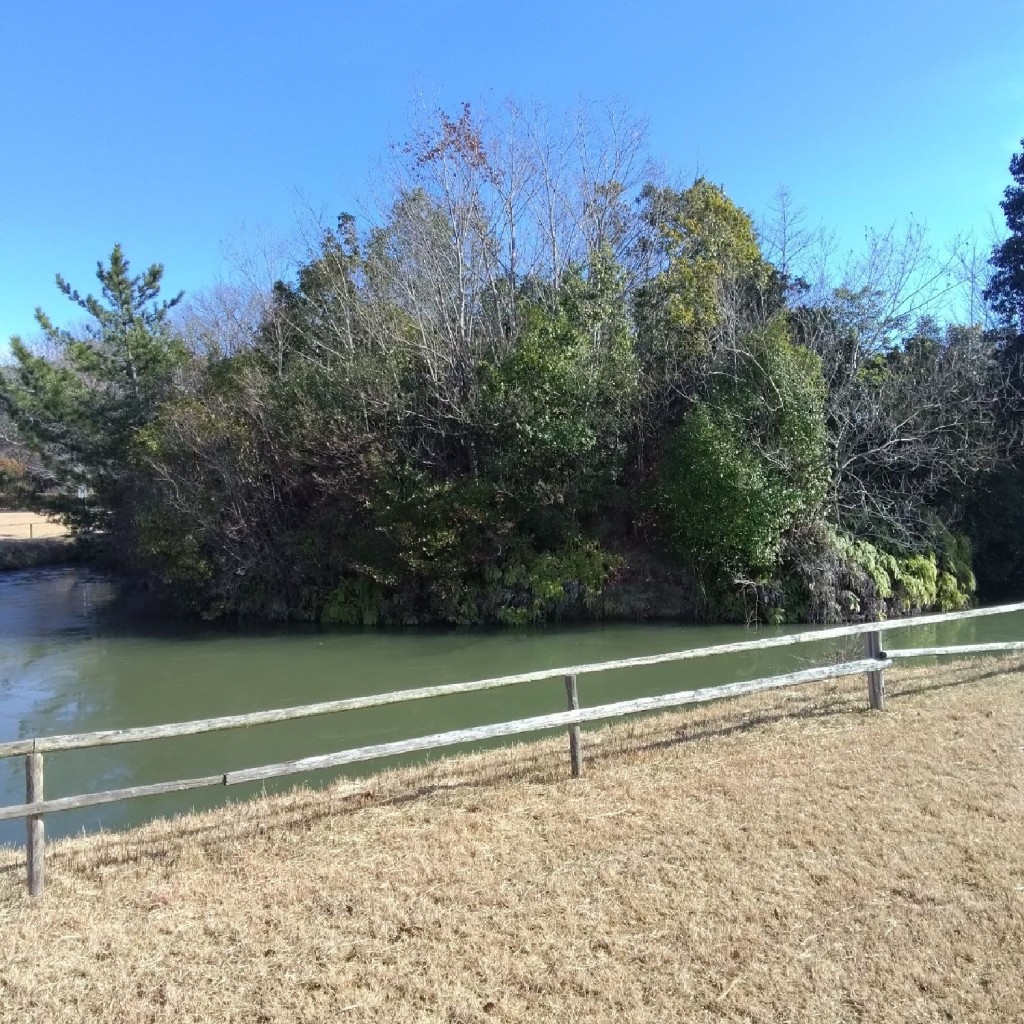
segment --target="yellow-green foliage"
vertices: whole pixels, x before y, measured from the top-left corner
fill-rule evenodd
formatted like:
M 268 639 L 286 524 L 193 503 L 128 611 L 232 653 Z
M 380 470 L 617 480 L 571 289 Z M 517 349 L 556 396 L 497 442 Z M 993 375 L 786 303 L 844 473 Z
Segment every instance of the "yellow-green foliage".
M 538 621 L 548 616 L 557 616 L 568 607 L 579 605 L 592 610 L 611 572 L 621 561 L 603 550 L 598 543 L 574 537 L 557 551 L 540 554 L 527 564 L 520 563 L 507 566 L 501 575 L 502 596 L 505 603 L 498 609 L 496 617 L 502 623 L 516 625 Z
M 961 591 L 957 580 L 951 573 L 941 572 L 937 576 L 936 591 L 936 602 L 940 610 L 958 610 L 964 607 L 969 603 L 970 595 Z
M 728 198 L 722 188 L 701 179 L 682 194 L 678 212 L 660 227 L 670 261 L 664 283 L 669 293 L 669 313 L 678 328 L 709 330 L 721 320 L 722 281 L 766 277 L 768 267 L 761 254 L 751 218 Z
M 645 218 L 656 232 L 651 244 L 658 249 L 664 269 L 633 294 L 633 317 L 648 386 L 658 389 L 667 380 L 678 382 L 699 369 L 700 362 L 710 354 L 715 333 L 736 302 L 762 301 L 772 285 L 774 270 L 761 254 L 751 217 L 730 201 L 722 189 L 702 179 L 684 191 L 650 186 L 644 193 Z
M 925 610 L 952 611 L 961 609 L 970 603 L 975 589 L 974 573 L 963 559 L 966 542 L 961 538 L 948 537 L 941 557 L 933 551 L 902 557 L 896 556 L 866 541 L 847 537 L 836 537 L 836 546 L 839 551 L 872 579 L 880 597 L 897 613 Z
M 619 563 L 619 559 L 605 552 L 596 542 L 573 538 L 556 551 L 534 555 L 526 550 L 512 556 L 502 566 L 489 566 L 476 574 L 466 571 L 431 580 L 433 607 L 446 621 L 467 626 L 483 620 L 510 625 L 530 624 L 581 607 L 593 610 L 609 574 Z M 388 591 L 393 590 L 363 575 L 344 580 L 322 599 L 314 594 L 309 598 L 315 607 L 322 601 L 321 621 L 332 624 L 370 626 L 380 623 L 396 624 L 402 622 L 400 594 L 397 603 Z
M 897 595 L 900 601 L 901 610 L 923 609 L 933 607 L 937 599 L 937 582 L 938 572 L 935 554 L 931 552 L 926 555 L 915 555 L 898 561 L 899 573 L 896 579 L 899 585 Z
M 836 539 L 837 549 L 868 575 L 875 584 L 879 597 L 887 601 L 893 597 L 893 582 L 899 573 L 898 562 L 894 556 L 866 541 L 839 535 Z

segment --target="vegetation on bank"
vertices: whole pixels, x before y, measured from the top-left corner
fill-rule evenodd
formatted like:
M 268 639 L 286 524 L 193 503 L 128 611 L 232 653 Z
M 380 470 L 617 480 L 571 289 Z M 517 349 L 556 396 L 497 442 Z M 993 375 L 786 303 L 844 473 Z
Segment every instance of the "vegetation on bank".
M 26 894 L 22 851 L 0 850 L 0 1017 L 25 1023 L 162 1021 L 451 1022 L 583 1020 L 597 1022 L 873 1021 L 877 1024 L 927 1024 L 951 1020 L 998 1024 L 1018 1019 L 1024 1002 L 1021 807 L 1020 739 L 1024 725 L 1020 658 L 887 671 L 889 699 L 885 714 L 866 713 L 863 679 L 850 679 L 727 701 L 584 733 L 585 777 L 569 779 L 565 737 L 391 771 L 364 780 L 263 798 L 129 831 L 63 840 L 49 847 L 46 895 L 34 901 Z
M 0 540 L 0 571 L 17 570 L 71 564 L 83 561 L 87 558 L 87 548 L 76 538 L 54 537 L 25 540 Z
M 16 363 L 2 376 L 0 482 L 11 498 L 60 515 L 78 531 L 103 530 L 126 567 L 165 605 L 197 615 L 349 623 L 527 623 L 554 617 L 651 614 L 667 606 L 688 617 L 820 621 L 963 607 L 981 583 L 1024 588 L 1024 471 L 1019 444 L 1024 323 L 1024 154 L 1014 157 L 1004 205 L 1010 236 L 993 254 L 985 298 L 964 324 L 948 318 L 952 261 L 935 263 L 916 227 L 875 237 L 863 259 L 832 273 L 783 201 L 776 222 L 758 226 L 717 186 L 702 178 L 681 189 L 647 172 L 640 132 L 620 111 L 558 134 L 512 105 L 493 123 L 478 122 L 467 107 L 415 132 L 395 158 L 389 202 L 373 224 L 343 214 L 302 259 L 293 277 L 263 290 L 212 293 L 189 306 L 160 298 L 161 266 L 134 277 L 120 246 L 98 268 L 101 295 L 82 295 L 58 276 L 58 288 L 90 318 L 82 329 L 62 330 L 39 310 L 42 343 L 11 342 Z
M 62 524 L 23 510 L 4 511 L 0 506 L 0 571 L 16 570 L 74 563 L 85 560 L 91 556 L 90 545 L 84 537 L 70 538 Z

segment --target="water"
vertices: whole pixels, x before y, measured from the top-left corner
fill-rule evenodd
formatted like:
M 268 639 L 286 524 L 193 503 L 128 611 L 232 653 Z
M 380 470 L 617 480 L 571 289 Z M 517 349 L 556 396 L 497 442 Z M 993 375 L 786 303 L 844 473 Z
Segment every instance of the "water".
M 262 631 L 139 622 L 111 610 L 114 586 L 109 579 L 80 567 L 0 573 L 0 740 L 183 721 L 580 663 L 631 657 L 796 631 L 796 626 L 752 631 L 736 626 L 578 625 L 518 631 L 365 631 L 292 628 Z M 564 686 L 558 678 L 537 683 L 206 735 L 46 755 L 46 795 L 52 797 L 193 777 L 474 725 L 564 710 Z M 835 643 L 803 645 L 580 677 L 580 699 L 583 706 L 723 683 L 807 667 L 834 658 Z M 47 836 L 125 827 L 151 818 L 246 797 L 264 787 L 262 783 L 141 799 L 47 816 Z M 887 640 L 889 648 L 1024 638 L 1024 615 L 1020 613 L 897 632 Z M 24 800 L 24 758 L 0 759 L 0 805 Z M 302 780 L 318 785 L 339 771 L 267 782 L 267 790 L 286 789 Z M 23 821 L 0 822 L 0 843 L 23 842 Z M 349 774 L 367 774 L 384 761 L 351 766 Z

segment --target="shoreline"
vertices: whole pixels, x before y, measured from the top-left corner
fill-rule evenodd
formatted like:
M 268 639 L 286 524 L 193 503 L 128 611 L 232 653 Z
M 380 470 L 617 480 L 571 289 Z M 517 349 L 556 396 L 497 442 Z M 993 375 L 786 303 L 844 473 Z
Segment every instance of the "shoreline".
M 87 557 L 85 547 L 78 538 L 63 536 L 32 539 L 0 539 L 0 572 L 7 572 L 46 567 L 83 565 Z
M 550 617 L 539 622 L 517 625 L 487 622 L 456 624 L 442 622 L 396 623 L 358 626 L 297 619 L 243 619 L 229 618 L 207 619 L 181 611 L 169 611 L 147 590 L 139 590 L 130 577 L 120 576 L 127 590 L 122 599 L 144 618 L 165 620 L 168 616 L 182 622 L 221 623 L 256 628 L 298 627 L 393 631 L 398 630 L 529 630 L 554 625 L 581 625 L 618 624 L 743 625 L 736 620 L 703 618 L 691 606 L 683 613 L 681 605 L 671 604 L 658 613 L 638 613 L 634 607 L 623 607 L 615 600 L 612 611 L 601 610 L 600 614 Z M 64 536 L 36 539 L 0 539 L 0 573 L 15 572 L 38 568 L 83 567 L 121 576 L 102 556 L 97 558 L 96 538 Z M 868 621 L 861 615 L 812 622 L 794 619 L 778 623 L 746 623 L 750 625 L 820 626 L 852 624 Z M 982 595 L 970 605 L 979 607 L 1024 599 L 1018 590 L 1011 588 L 997 594 Z M 883 622 L 939 611 L 934 606 L 889 615 Z M 658 590 L 646 604 L 653 606 L 655 597 L 662 596 Z

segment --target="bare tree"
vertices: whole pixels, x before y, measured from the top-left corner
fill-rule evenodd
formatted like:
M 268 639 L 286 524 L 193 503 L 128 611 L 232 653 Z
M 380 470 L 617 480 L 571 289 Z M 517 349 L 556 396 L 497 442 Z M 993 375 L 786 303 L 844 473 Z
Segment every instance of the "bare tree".
M 889 301 L 870 292 L 838 293 L 830 306 L 797 313 L 797 329 L 804 343 L 820 356 L 827 383 L 827 414 L 832 440 L 834 507 L 838 523 L 856 534 L 914 549 L 934 538 L 935 504 L 997 462 L 1008 441 L 1000 429 L 1001 380 L 991 347 L 979 328 L 950 328 L 944 331 L 927 318 L 897 345 L 891 323 L 879 323 L 874 319 Z
M 241 285 L 221 282 L 203 290 L 191 293 L 175 312 L 174 327 L 194 354 L 207 358 L 231 357 L 251 347 L 270 306 L 270 293 Z
M 757 223 L 758 238 L 765 258 L 779 271 L 794 301 L 819 302 L 836 284 L 828 278 L 838 250 L 837 233 L 821 224 L 809 225 L 805 208 L 797 206 L 787 187 L 779 185 L 764 215 Z

